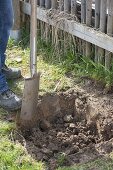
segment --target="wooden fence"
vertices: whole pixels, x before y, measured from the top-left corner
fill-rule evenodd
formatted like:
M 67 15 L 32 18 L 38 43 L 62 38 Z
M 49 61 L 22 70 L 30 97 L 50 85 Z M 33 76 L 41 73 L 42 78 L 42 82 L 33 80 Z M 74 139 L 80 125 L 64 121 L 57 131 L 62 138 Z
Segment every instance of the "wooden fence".
M 85 56 L 92 57 L 94 61 L 105 65 L 105 67 L 109 69 L 111 65 L 113 49 L 113 36 L 112 38 L 113 32 L 113 0 L 37 0 L 37 18 L 40 22 L 39 24 L 41 28 L 42 36 L 45 36 L 44 32 L 46 32 L 45 40 L 49 37 L 48 31 L 49 32 L 53 33 L 52 34 L 51 38 L 53 45 L 55 41 L 56 31 L 62 30 L 58 35 L 60 35 L 60 39 L 62 37 L 64 44 L 62 48 L 68 48 L 68 44 L 67 46 L 65 43 L 66 40 L 71 39 L 74 43 L 73 47 L 76 53 L 77 52 Z M 30 0 L 24 0 L 22 1 L 21 2 L 22 12 L 25 14 L 30 15 L 31 11 Z M 74 48 L 75 44 L 76 48 Z

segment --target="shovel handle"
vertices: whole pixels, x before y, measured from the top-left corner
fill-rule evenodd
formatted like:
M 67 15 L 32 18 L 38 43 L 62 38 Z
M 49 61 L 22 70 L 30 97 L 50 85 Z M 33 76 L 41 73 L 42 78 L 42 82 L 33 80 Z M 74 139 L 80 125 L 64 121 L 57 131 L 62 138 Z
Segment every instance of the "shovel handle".
M 34 76 L 37 72 L 37 0 L 31 0 L 31 10 L 30 25 L 30 67 L 31 75 L 33 78 L 33 74 Z

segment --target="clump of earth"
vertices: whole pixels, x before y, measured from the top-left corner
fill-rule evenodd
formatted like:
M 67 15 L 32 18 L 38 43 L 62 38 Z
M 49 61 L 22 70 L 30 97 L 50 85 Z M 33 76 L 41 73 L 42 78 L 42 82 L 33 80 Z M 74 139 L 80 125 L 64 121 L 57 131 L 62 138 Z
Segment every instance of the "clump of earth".
M 101 158 L 113 151 L 113 94 L 103 94 L 103 88 L 99 89 L 89 85 L 84 87 L 86 88 L 81 88 L 77 86 L 73 89 L 69 89 L 68 91 L 64 92 L 54 93 L 50 94 L 46 94 L 40 97 L 37 108 L 38 115 L 41 115 L 40 120 L 37 121 L 37 126 L 31 130 L 21 132 L 25 139 L 26 144 L 26 148 L 29 154 L 34 158 L 39 161 L 44 161 L 48 166 L 50 170 L 55 170 L 58 165 L 63 166 L 70 166 L 79 163 L 85 163 L 96 159 L 101 157 Z M 22 142 L 21 136 L 15 133 L 15 139 Z

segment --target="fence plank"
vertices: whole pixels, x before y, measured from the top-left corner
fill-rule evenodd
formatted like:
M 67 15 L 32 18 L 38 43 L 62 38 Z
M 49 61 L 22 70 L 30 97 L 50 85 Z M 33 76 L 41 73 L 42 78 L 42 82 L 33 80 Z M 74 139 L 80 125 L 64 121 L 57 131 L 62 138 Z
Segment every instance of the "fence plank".
M 71 13 L 72 15 L 76 15 L 77 13 L 77 1 L 75 0 L 71 0 Z
M 81 22 L 82 24 L 86 23 L 86 0 L 81 0 Z M 82 49 L 83 53 L 82 53 L 85 57 L 86 53 L 86 42 L 82 40 L 78 40 L 81 41 L 82 47 Z
M 100 16 L 100 31 L 104 33 L 105 33 L 106 29 L 106 20 L 107 6 L 107 0 L 101 0 Z M 99 59 L 99 63 L 103 64 L 104 62 L 104 60 L 105 50 L 100 48 L 98 49 Z
M 49 24 L 45 23 L 45 34 L 46 38 L 44 39 L 46 39 L 46 43 L 48 43 L 50 39 L 50 31 L 51 29 Z M 50 9 L 51 7 L 51 0 L 45 0 L 45 7 L 46 9 Z
M 86 0 L 81 0 L 81 23 L 86 23 Z
M 92 16 L 92 0 L 86 0 L 86 24 L 87 26 L 91 26 Z M 87 57 L 91 56 L 91 55 L 92 49 L 91 51 L 92 46 L 91 43 L 86 42 L 86 55 Z
M 108 12 L 107 27 L 107 33 L 109 36 L 113 36 L 113 0 L 108 0 Z M 111 65 L 111 60 L 112 54 L 108 51 L 106 51 L 105 56 L 105 65 L 106 69 L 110 69 Z
M 95 0 L 95 28 L 98 29 L 100 24 L 100 1 L 102 0 Z
M 52 10 L 53 9 L 57 9 L 57 4 L 58 6 L 57 0 L 52 0 L 51 3 Z
M 70 13 L 71 9 L 71 0 L 64 0 L 64 9 L 65 13 Z
M 74 17 L 75 15 L 77 20 L 77 0 L 71 0 L 71 13 Z M 78 38 L 72 35 L 73 49 L 74 53 L 77 53 L 78 43 Z
M 98 29 L 100 24 L 100 4 L 101 0 L 95 0 L 95 28 Z M 98 48 L 99 47 L 95 46 L 95 59 L 94 59 L 97 64 L 98 61 Z
M 64 9 L 64 0 L 59 0 L 59 7 L 60 11 L 63 11 Z
M 44 40 L 45 30 L 45 23 L 41 21 L 40 22 L 40 27 L 41 31 L 40 29 L 41 33 L 41 39 Z M 45 7 L 45 0 L 40 0 L 40 7 L 43 7 L 41 8 Z
M 40 5 L 41 7 L 45 7 L 45 0 L 40 0 Z
M 51 0 L 45 0 L 45 7 L 46 9 L 50 9 L 51 7 Z
M 55 45 L 55 38 L 56 40 L 55 36 L 56 37 L 55 33 L 56 35 L 56 31 L 54 26 L 52 26 L 52 45 L 56 46 Z M 51 6 L 53 10 L 56 9 L 57 9 L 58 5 L 58 4 L 57 0 L 52 0 L 51 2 Z
M 20 25 L 21 27 L 20 23 L 21 25 L 20 20 L 20 1 L 18 0 L 13 0 L 12 3 L 13 1 L 14 15 L 14 21 L 13 30 L 11 32 L 11 37 L 15 39 L 16 40 L 18 40 L 20 37 Z

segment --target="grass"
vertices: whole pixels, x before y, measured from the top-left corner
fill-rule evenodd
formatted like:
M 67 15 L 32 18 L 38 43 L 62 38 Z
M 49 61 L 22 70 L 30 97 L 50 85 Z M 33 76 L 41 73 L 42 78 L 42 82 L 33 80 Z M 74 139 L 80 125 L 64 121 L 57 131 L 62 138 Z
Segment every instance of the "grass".
M 61 167 L 63 168 L 60 167 L 56 170 L 112 170 L 113 168 L 113 160 L 103 159 L 97 159 L 97 160 L 90 162 L 89 162 L 85 164 L 78 165 L 71 167 Z
M 113 82 L 113 76 L 112 72 L 113 68 L 109 71 L 105 69 L 102 65 L 96 64 L 88 58 L 79 56 L 78 55 L 74 55 L 68 50 L 67 55 L 63 56 L 58 56 L 54 52 L 54 50 L 50 43 L 47 44 L 39 39 L 38 44 L 38 70 L 41 71 L 40 90 L 40 94 L 47 92 L 53 92 L 57 91 L 66 90 L 71 87 L 74 87 L 74 80 L 80 76 L 86 75 L 91 77 L 97 80 L 104 82 L 106 85 L 111 86 Z M 38 162 L 31 157 L 27 152 L 26 148 L 16 141 L 10 138 L 12 131 L 16 128 L 14 123 L 10 123 L 3 118 L 10 113 L 8 113 L 0 108 L 0 170 L 43 170 L 46 168 L 42 162 Z M 28 45 L 28 39 L 29 37 L 24 34 L 24 39 L 18 44 L 14 42 L 11 38 L 9 41 L 7 53 L 8 57 L 7 64 L 10 66 L 20 67 L 22 70 L 22 74 L 26 77 L 29 73 L 29 53 L 30 51 Z M 113 170 L 113 154 L 111 154 L 111 160 L 107 160 L 99 159 L 95 161 L 85 164 L 80 165 L 76 165 L 72 167 L 62 167 L 63 163 L 65 160 L 65 155 L 61 154 L 58 158 L 58 163 L 59 167 L 57 170 L 89 170 L 94 168 L 100 170 Z M 22 96 L 22 92 L 24 85 L 23 79 L 14 82 L 13 81 L 9 81 L 10 86 L 18 95 Z M 72 79 L 68 76 L 65 75 L 72 75 Z M 74 79 L 73 78 L 74 75 Z
M 0 170 L 43 170 L 45 169 L 43 163 L 41 162 L 37 162 L 34 160 L 32 158 L 27 152 L 26 148 L 25 148 L 19 143 L 17 141 L 11 140 L 11 133 L 15 128 L 15 123 L 9 123 L 7 120 L 3 119 L 3 116 L 7 115 L 8 113 L 1 109 L 0 110 Z
M 43 169 L 43 165 L 42 163 L 38 163 L 31 158 L 27 153 L 25 149 L 18 143 L 14 143 L 10 141 L 7 137 L 1 138 L 0 141 L 1 145 L 0 146 L 0 169 L 3 170 L 28 170 L 26 169 L 31 170 L 41 170 Z

